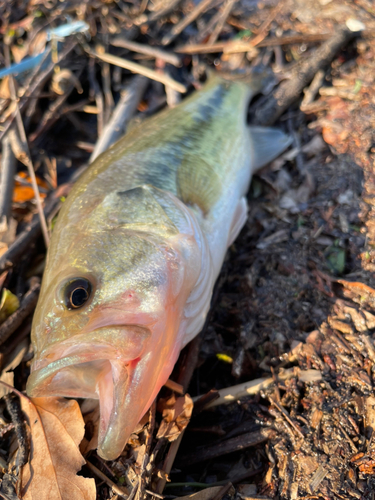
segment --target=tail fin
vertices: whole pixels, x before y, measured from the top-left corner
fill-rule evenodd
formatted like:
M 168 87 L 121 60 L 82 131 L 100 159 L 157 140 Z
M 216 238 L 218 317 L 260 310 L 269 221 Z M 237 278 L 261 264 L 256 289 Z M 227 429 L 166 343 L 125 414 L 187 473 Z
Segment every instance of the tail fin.
M 253 172 L 271 161 L 281 154 L 292 142 L 292 138 L 280 130 L 279 129 L 254 126 L 249 126 L 249 135 L 252 146 L 251 149 L 253 153 L 252 162 L 252 166 Z

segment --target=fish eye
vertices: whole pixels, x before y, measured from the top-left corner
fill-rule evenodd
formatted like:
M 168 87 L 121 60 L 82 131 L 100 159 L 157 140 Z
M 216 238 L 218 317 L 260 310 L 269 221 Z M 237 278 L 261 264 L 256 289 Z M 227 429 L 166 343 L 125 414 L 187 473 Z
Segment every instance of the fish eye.
M 63 298 L 65 307 L 69 310 L 77 309 L 82 307 L 88 300 L 90 298 L 92 290 L 92 286 L 90 282 L 85 278 L 74 278 L 66 283 L 63 289 Z

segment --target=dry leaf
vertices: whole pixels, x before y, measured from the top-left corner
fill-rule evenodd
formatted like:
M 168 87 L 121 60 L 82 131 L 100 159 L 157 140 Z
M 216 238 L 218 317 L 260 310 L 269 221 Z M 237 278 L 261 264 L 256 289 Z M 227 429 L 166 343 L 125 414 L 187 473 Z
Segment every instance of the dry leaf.
M 90 399 L 89 398 L 84 400 L 81 406 L 81 410 L 85 424 L 85 435 L 80 445 L 80 451 L 83 455 L 87 454 L 91 450 L 97 449 L 98 443 L 98 435 L 100 419 L 100 408 L 98 400 Z
M 26 500 L 96 500 L 96 494 L 95 483 L 93 479 L 84 478 L 76 474 L 86 462 L 77 448 L 84 435 L 84 424 L 78 403 L 74 400 L 69 401 L 62 398 L 33 398 L 29 401 L 22 397 L 22 408 L 28 417 L 31 433 L 30 460 L 22 469 L 21 476 L 21 499 Z
M 12 199 L 14 203 L 23 203 L 29 201 L 33 199 L 35 195 L 34 190 L 31 184 L 31 179 L 25 172 L 21 172 L 17 175 L 20 180 L 16 180 Z M 49 190 L 48 189 L 48 184 L 44 181 L 38 177 L 36 177 L 37 185 L 45 191 Z M 40 198 L 46 198 L 46 193 L 40 190 Z M 28 184 L 29 185 L 25 185 L 24 182 Z
M 18 297 L 8 290 L 9 289 L 3 288 L 2 295 L 0 305 L 0 324 L 2 323 L 12 314 L 19 308 L 19 301 Z
M 186 427 L 189 423 L 193 408 L 193 402 L 190 396 L 187 394 L 180 397 L 173 396 L 167 400 L 160 400 L 157 408 L 162 409 L 162 414 L 163 418 L 157 434 L 157 438 L 165 437 L 170 441 L 174 441 Z

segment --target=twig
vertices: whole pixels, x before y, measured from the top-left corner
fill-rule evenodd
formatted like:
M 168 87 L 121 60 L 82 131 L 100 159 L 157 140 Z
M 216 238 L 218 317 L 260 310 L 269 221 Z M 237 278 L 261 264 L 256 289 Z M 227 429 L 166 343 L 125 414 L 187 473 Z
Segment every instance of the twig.
M 251 40 L 250 41 L 251 46 L 254 47 L 258 45 L 268 34 L 270 25 L 276 17 L 280 11 L 281 11 L 284 4 L 284 0 L 279 0 L 279 1 L 276 5 L 270 12 L 267 18 L 264 22 L 260 27 L 257 35 Z
M 184 389 L 182 385 L 175 382 L 170 379 L 168 379 L 164 386 L 170 389 L 179 394 L 183 395 L 185 394 Z
M 56 64 L 60 64 L 63 59 L 74 49 L 77 44 L 77 40 L 73 40 L 61 53 L 59 57 L 56 62 L 52 62 L 45 71 L 41 73 L 38 77 L 30 86 L 20 100 L 19 105 L 19 111 L 22 112 L 25 107 L 28 103 L 30 98 L 33 97 L 34 93 L 46 82 L 51 75 L 56 65 Z M 13 116 L 9 118 L 0 134 L 0 139 L 1 141 L 10 128 L 17 114 L 13 112 Z
M 29 227 L 19 234 L 14 242 L 0 258 L 0 273 L 14 266 L 21 259 L 25 252 L 40 235 L 41 231 L 40 218 L 35 218 L 31 223 Z M 47 199 L 45 205 L 46 205 L 44 213 L 47 219 L 57 208 L 61 202 L 60 199 L 61 196 L 66 196 L 73 184 L 68 183 L 61 186 L 51 195 Z
M 202 412 L 208 405 L 220 397 L 220 395 L 218 391 L 212 388 L 209 392 L 199 397 L 194 402 L 194 406 L 192 416 L 195 416 Z
M 217 39 L 220 34 L 231 11 L 237 1 L 238 0 L 227 0 L 218 18 L 217 23 L 209 38 L 208 43 L 208 45 L 211 45 L 216 42 Z
M 172 0 L 168 3 L 162 8 L 154 12 L 149 16 L 148 21 L 149 22 L 154 22 L 167 15 L 174 10 L 180 2 L 182 0 Z
M 104 97 L 105 104 L 104 117 L 104 125 L 107 124 L 115 106 L 111 88 L 111 82 L 110 67 L 108 63 L 102 64 L 102 82 Z
M 0 345 L 2 345 L 34 310 L 38 299 L 40 288 L 40 283 L 35 283 L 24 296 L 21 302 L 20 306 L 0 327 Z
M 141 467 L 141 472 L 139 476 L 139 483 L 137 494 L 137 498 L 142 499 L 144 492 L 146 488 L 146 474 L 150 472 L 148 467 L 150 459 L 150 451 L 153 438 L 153 434 L 155 426 L 156 406 L 156 401 L 155 399 L 150 408 L 149 413 L 149 425 L 147 431 L 147 436 L 145 446 L 145 451 Z
M 268 389 L 272 385 L 275 383 L 274 378 L 270 377 L 271 378 L 261 378 L 257 379 L 224 389 L 218 391 L 220 397 L 206 405 L 204 409 L 212 408 L 224 404 L 229 404 L 243 397 L 257 394 L 262 390 Z M 277 375 L 278 380 L 287 380 L 294 377 L 298 377 L 300 380 L 311 381 L 318 381 L 322 379 L 321 371 L 317 370 L 295 370 L 294 368 L 290 368 Z M 202 396 L 197 396 L 193 398 L 193 402 L 198 401 Z
M 16 104 L 16 120 L 18 133 L 24 148 L 25 148 L 26 154 L 23 158 L 21 157 L 17 159 L 21 160 L 27 167 L 33 189 L 36 203 L 41 225 L 42 232 L 46 248 L 48 248 L 49 240 L 48 230 L 43 210 L 43 208 L 37 183 L 34 168 L 32 162 L 27 140 L 19 105 L 17 98 L 13 76 L 9 76 L 9 86 L 11 99 Z M 10 54 L 9 45 L 5 44 L 5 54 L 7 66 L 10 66 Z
M 86 461 L 86 464 L 89 469 L 97 476 L 109 486 L 111 487 L 116 494 L 123 498 L 127 498 L 129 494 L 129 490 L 127 488 L 118 486 L 103 473 L 96 467 L 91 463 L 88 461 Z
M 25 425 L 24 424 L 24 419 L 19 400 L 14 394 L 8 394 L 4 396 L 5 401 L 7 410 L 11 418 L 13 424 L 19 447 L 17 454 L 17 466 L 20 467 L 24 466 L 28 460 L 28 443 Z
M 59 114 L 59 110 L 64 104 L 73 90 L 75 89 L 76 85 L 75 83 L 70 83 L 63 95 L 58 96 L 58 98 L 53 102 L 51 104 L 44 114 L 37 128 L 29 137 L 30 144 L 31 143 L 35 142 L 40 136 L 43 133 L 55 123 L 61 116 L 61 111 Z M 77 76 L 78 79 L 82 72 L 82 69 Z
M 97 121 L 97 133 L 99 138 L 103 134 L 104 126 L 104 99 L 99 85 L 96 79 L 95 72 L 95 60 L 90 58 L 89 63 L 89 70 L 88 74 L 91 87 L 90 92 L 92 91 L 95 97 L 95 100 L 98 112 Z
M 317 72 L 312 81 L 310 85 L 304 92 L 304 97 L 300 106 L 302 112 L 308 111 L 309 107 L 313 102 L 319 91 L 319 90 L 323 84 L 325 76 L 325 71 L 321 69 Z
M 298 99 L 303 90 L 311 81 L 319 69 L 325 68 L 332 60 L 338 51 L 353 38 L 356 34 L 346 29 L 337 32 L 334 36 L 319 47 L 313 55 L 303 62 L 292 78 L 282 82 L 265 104 L 256 109 L 254 123 L 258 125 L 273 125 L 277 119 L 294 101 Z
M 178 382 L 183 388 L 184 392 L 186 392 L 196 365 L 198 358 L 201 339 L 201 335 L 197 335 L 189 344 L 186 358 L 178 377 Z M 173 441 L 169 449 L 163 465 L 163 469 L 166 474 L 170 473 L 180 445 L 185 431 L 182 431 L 181 433 L 175 441 Z M 166 483 L 166 479 L 159 479 L 157 486 L 157 491 L 160 495 L 163 491 Z M 207 326 L 211 315 L 209 314 L 206 319 L 205 327 L 203 329 Z
M 145 90 L 148 83 L 147 79 L 141 76 L 136 76 L 122 95 L 120 100 L 116 107 L 110 120 L 104 129 L 96 144 L 93 152 L 88 163 L 92 163 L 99 155 L 110 147 L 120 136 L 124 134 L 128 123 L 134 114 Z
M 153 80 L 160 82 L 173 88 L 179 92 L 183 93 L 187 92 L 187 88 L 182 84 L 173 79 L 166 74 L 157 72 L 149 68 L 139 64 L 126 59 L 122 58 L 106 53 L 98 54 L 97 52 L 91 53 L 90 54 L 105 62 L 109 63 L 142 75 Z
M 2 369 L 4 360 L 30 333 L 31 327 L 31 321 L 25 324 L 6 346 L 2 345 L 0 353 L 0 372 Z
M 288 413 L 283 406 L 276 401 L 270 396 L 268 398 L 269 400 L 279 411 L 296 432 L 299 436 L 300 438 L 304 439 L 304 435 L 297 425 L 293 422 Z
M 180 458 L 177 463 L 177 467 L 183 467 L 189 464 L 189 465 L 212 459 L 215 459 L 219 457 L 236 451 L 245 449 L 265 442 L 271 437 L 275 435 L 275 430 L 268 428 L 262 428 L 262 429 L 232 438 L 220 443 L 207 446 L 204 448 L 185 455 Z
M 194 54 L 215 53 L 219 52 L 232 53 L 248 52 L 252 48 L 256 46 L 260 48 L 265 47 L 272 47 L 304 43 L 306 44 L 319 42 L 323 42 L 330 39 L 335 33 L 323 33 L 321 34 L 316 34 L 296 35 L 280 37 L 273 37 L 263 40 L 261 40 L 254 44 L 255 38 L 247 41 L 241 40 L 231 40 L 223 42 L 219 42 L 209 45 L 205 43 L 184 45 L 176 48 L 174 52 L 186 54 Z M 361 32 L 361 37 L 370 37 L 371 31 L 365 32 Z
M 192 11 L 184 17 L 183 17 L 181 21 L 174 26 L 170 32 L 170 33 L 164 36 L 161 42 L 163 45 L 167 45 L 171 43 L 186 27 L 198 17 L 207 10 L 208 10 L 213 1 L 214 0 L 203 0 L 198 3 Z
M 2 144 L 1 169 L 0 199 L 0 231 L 6 231 L 8 228 L 9 219 L 11 212 L 11 207 L 14 183 L 14 178 L 16 166 L 15 157 L 12 150 L 9 136 L 3 139 Z
M 134 52 L 146 55 L 155 58 L 160 59 L 164 61 L 177 67 L 181 67 L 181 57 L 177 55 L 158 48 L 149 46 L 149 45 L 137 43 L 138 42 L 131 41 L 121 36 L 119 36 L 110 41 L 111 45 L 124 48 Z
M 212 499 L 213 500 L 221 500 L 229 491 L 233 486 L 231 482 L 229 482 L 221 488 L 214 496 Z

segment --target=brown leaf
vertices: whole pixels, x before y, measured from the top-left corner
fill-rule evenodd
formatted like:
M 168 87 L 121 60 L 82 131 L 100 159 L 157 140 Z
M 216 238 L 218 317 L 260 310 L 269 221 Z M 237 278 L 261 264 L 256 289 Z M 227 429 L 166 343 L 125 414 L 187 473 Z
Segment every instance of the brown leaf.
M 35 195 L 34 190 L 31 184 L 31 178 L 24 172 L 20 172 L 18 175 L 19 178 L 25 181 L 28 185 L 26 185 L 21 182 L 17 180 L 14 188 L 12 201 L 15 203 L 23 203 L 29 201 L 33 199 Z M 48 184 L 44 181 L 38 177 L 36 179 L 38 187 L 45 189 L 43 190 L 48 190 Z M 45 198 L 46 196 L 45 192 L 40 192 L 39 194 L 41 198 Z
M 193 402 L 190 396 L 187 394 L 180 397 L 173 396 L 167 400 L 159 400 L 159 409 L 162 409 L 162 414 L 163 418 L 158 431 L 157 436 L 158 439 L 165 437 L 170 441 L 174 441 L 186 427 L 189 423 L 193 408 Z
M 73 400 L 68 401 L 62 398 L 33 398 L 29 401 L 22 397 L 22 408 L 28 417 L 31 433 L 30 461 L 21 471 L 21 498 L 25 500 L 96 500 L 96 490 L 94 480 L 81 477 L 76 474 L 86 462 L 80 453 L 78 446 L 84 435 L 84 422 L 77 402 Z

